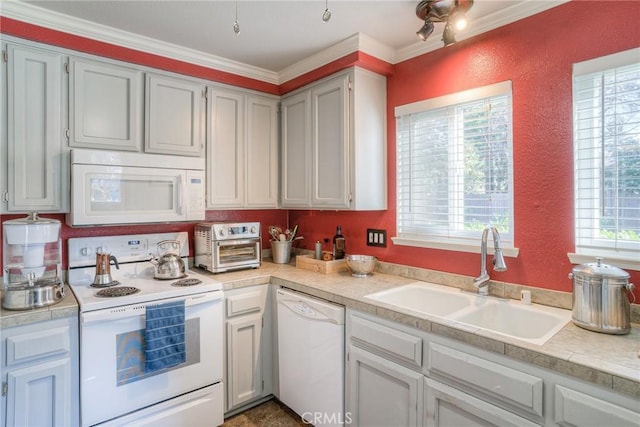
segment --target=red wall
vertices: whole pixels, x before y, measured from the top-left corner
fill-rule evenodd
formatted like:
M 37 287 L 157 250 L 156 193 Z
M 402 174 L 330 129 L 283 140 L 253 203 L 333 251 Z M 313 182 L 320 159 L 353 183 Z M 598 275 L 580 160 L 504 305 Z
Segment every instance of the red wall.
M 456 44 L 392 66 L 360 52 L 353 54 L 278 86 L 236 76 L 230 74 L 71 35 L 0 17 L 0 28 L 3 33 L 103 56 L 272 93 L 285 93 L 338 70 L 356 64 L 388 76 L 388 190 L 389 210 L 382 212 L 291 211 L 270 210 L 252 211 L 207 211 L 207 220 L 257 220 L 262 222 L 264 236 L 268 236 L 266 228 L 273 223 L 284 226 L 300 224 L 300 235 L 306 237 L 299 246 L 312 249 L 314 241 L 333 237 L 336 225 L 342 225 L 347 244 L 347 252 L 372 254 L 384 261 L 474 276 L 479 272 L 479 255 L 390 245 L 385 248 L 366 247 L 365 239 L 366 228 L 387 229 L 389 239 L 395 235 L 395 122 L 393 112 L 395 106 L 505 80 L 513 81 L 514 130 L 515 242 L 521 253 L 517 259 L 507 258 L 508 272 L 491 274 L 493 279 L 570 292 L 571 283 L 567 276 L 572 267 L 566 254 L 573 251 L 573 214 L 571 64 L 588 59 L 640 46 L 640 3 L 633 1 L 617 1 L 597 2 L 580 0 L 571 2 L 534 16 Z M 146 233 L 168 231 L 193 231 L 193 224 L 171 224 L 119 227 L 83 228 L 63 227 L 63 239 L 100 234 Z M 633 283 L 640 284 L 640 271 L 631 271 Z M 17 217 L 2 215 L 0 221 Z M 640 285 L 635 296 L 640 300 Z M 63 216 L 43 215 L 56 217 L 63 221 Z
M 189 233 L 190 239 L 190 256 L 194 255 L 193 238 L 195 223 L 175 223 L 140 225 L 92 227 L 70 227 L 65 224 L 65 216 L 61 214 L 50 214 L 42 213 L 39 217 L 56 219 L 62 222 L 61 236 L 63 248 L 63 269 L 67 269 L 67 242 L 68 238 L 116 235 L 137 234 L 179 232 L 185 231 Z M 276 225 L 287 226 L 287 212 L 283 210 L 239 210 L 235 211 L 218 210 L 214 211 L 207 211 L 205 221 L 260 221 L 263 236 L 268 236 L 268 225 Z M 26 214 L 0 215 L 0 222 L 17 218 L 24 218 Z M 268 238 L 262 238 L 263 247 L 269 247 Z M 0 241 L 2 237 L 2 232 L 0 228 Z
M 365 246 L 366 228 L 384 228 L 390 237 L 395 235 L 396 204 L 396 158 L 394 110 L 396 106 L 506 80 L 513 81 L 513 103 L 515 243 L 520 250 L 518 259 L 507 258 L 508 271 L 501 273 L 490 272 L 495 280 L 571 292 L 571 282 L 567 276 L 572 268 L 566 254 L 574 251 L 572 147 L 572 63 L 640 46 L 640 3 L 633 1 L 607 1 L 603 10 L 603 2 L 574 1 L 512 24 L 395 65 L 393 74 L 388 77 L 388 163 L 389 209 L 385 212 L 354 213 L 290 211 L 290 222 L 300 224 L 300 228 L 308 237 L 306 243 L 334 235 L 337 224 L 342 225 L 347 244 L 347 252 L 372 254 L 385 261 L 474 276 L 479 273 L 479 255 L 390 245 L 383 249 Z M 630 271 L 633 283 L 640 284 L 640 271 Z M 640 300 L 639 286 L 636 290 L 636 299 Z

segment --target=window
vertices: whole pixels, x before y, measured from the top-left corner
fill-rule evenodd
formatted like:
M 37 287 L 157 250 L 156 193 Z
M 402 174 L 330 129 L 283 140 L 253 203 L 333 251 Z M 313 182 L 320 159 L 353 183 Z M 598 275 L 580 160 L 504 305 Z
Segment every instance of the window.
M 575 217 L 576 254 L 611 258 L 633 260 L 637 269 L 640 251 L 640 48 L 576 64 L 573 69 Z M 581 262 L 576 258 L 572 262 Z
M 397 134 L 397 237 L 393 241 L 398 244 L 465 250 L 463 245 L 477 251 L 481 231 L 488 225 L 496 226 L 500 232 L 504 248 L 513 248 L 512 107 L 511 82 L 507 81 L 471 90 L 397 107 L 395 111 Z

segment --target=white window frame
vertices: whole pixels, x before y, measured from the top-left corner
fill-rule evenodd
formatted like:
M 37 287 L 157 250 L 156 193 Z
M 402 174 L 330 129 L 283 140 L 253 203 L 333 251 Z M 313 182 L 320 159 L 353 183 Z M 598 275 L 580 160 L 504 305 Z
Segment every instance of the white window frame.
M 500 95 L 512 95 L 512 81 L 505 81 L 481 87 L 399 106 L 395 108 L 395 118 L 445 107 L 450 107 Z M 462 232 L 456 236 L 451 236 L 424 234 L 415 234 L 398 231 L 398 236 L 392 238 L 393 243 L 397 245 L 420 247 L 474 253 L 480 253 L 480 238 L 483 231 L 473 232 Z M 501 235 L 503 254 L 510 257 L 517 257 L 519 251 L 514 244 L 513 173 L 513 157 L 511 156 L 509 166 L 511 173 L 511 181 L 509 181 L 511 210 L 512 219 L 510 232 L 505 235 Z M 455 198 L 449 198 L 449 216 L 460 216 L 463 208 L 457 203 Z M 456 191 L 463 183 L 456 179 L 450 179 L 451 190 Z M 459 158 L 460 153 L 450 149 L 450 154 L 453 154 L 454 158 Z M 491 250 L 492 242 L 488 242 Z M 398 137 L 395 142 L 398 144 Z M 396 223 L 398 227 L 398 217 Z
M 640 242 L 602 239 L 597 237 L 595 233 L 599 228 L 601 196 L 600 174 L 602 169 L 596 155 L 589 161 L 580 156 L 578 152 L 580 132 L 585 132 L 578 128 L 576 100 L 577 79 L 594 74 L 598 75 L 617 68 L 640 63 L 640 48 L 633 49 L 573 64 L 574 94 L 574 182 L 574 220 L 575 252 L 567 254 L 570 261 L 574 264 L 593 262 L 595 257 L 603 257 L 621 268 L 640 270 Z M 593 176 L 591 189 L 584 189 L 579 182 L 579 169 L 587 170 L 593 168 Z M 592 222 L 592 236 L 586 236 L 578 230 Z M 590 212 L 589 217 L 581 217 L 580 212 Z M 595 145 L 590 150 L 598 150 Z M 586 149 L 581 145 L 582 150 Z

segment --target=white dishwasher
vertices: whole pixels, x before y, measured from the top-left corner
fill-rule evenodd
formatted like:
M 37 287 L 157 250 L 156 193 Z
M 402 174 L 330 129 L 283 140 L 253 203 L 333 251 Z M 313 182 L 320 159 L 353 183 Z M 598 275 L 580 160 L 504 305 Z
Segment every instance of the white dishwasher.
M 342 426 L 344 422 L 344 307 L 289 290 L 278 289 L 276 293 L 277 307 L 279 375 L 280 400 L 302 417 L 304 421 L 315 426 Z

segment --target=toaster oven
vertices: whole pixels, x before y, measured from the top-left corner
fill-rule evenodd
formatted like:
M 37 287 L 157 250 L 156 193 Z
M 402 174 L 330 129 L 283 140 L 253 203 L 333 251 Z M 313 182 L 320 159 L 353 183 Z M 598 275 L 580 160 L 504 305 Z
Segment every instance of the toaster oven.
M 261 230 L 259 222 L 230 223 L 215 222 L 197 223 L 194 232 L 195 260 L 195 266 L 213 273 L 218 273 L 242 269 L 255 268 L 261 266 Z

